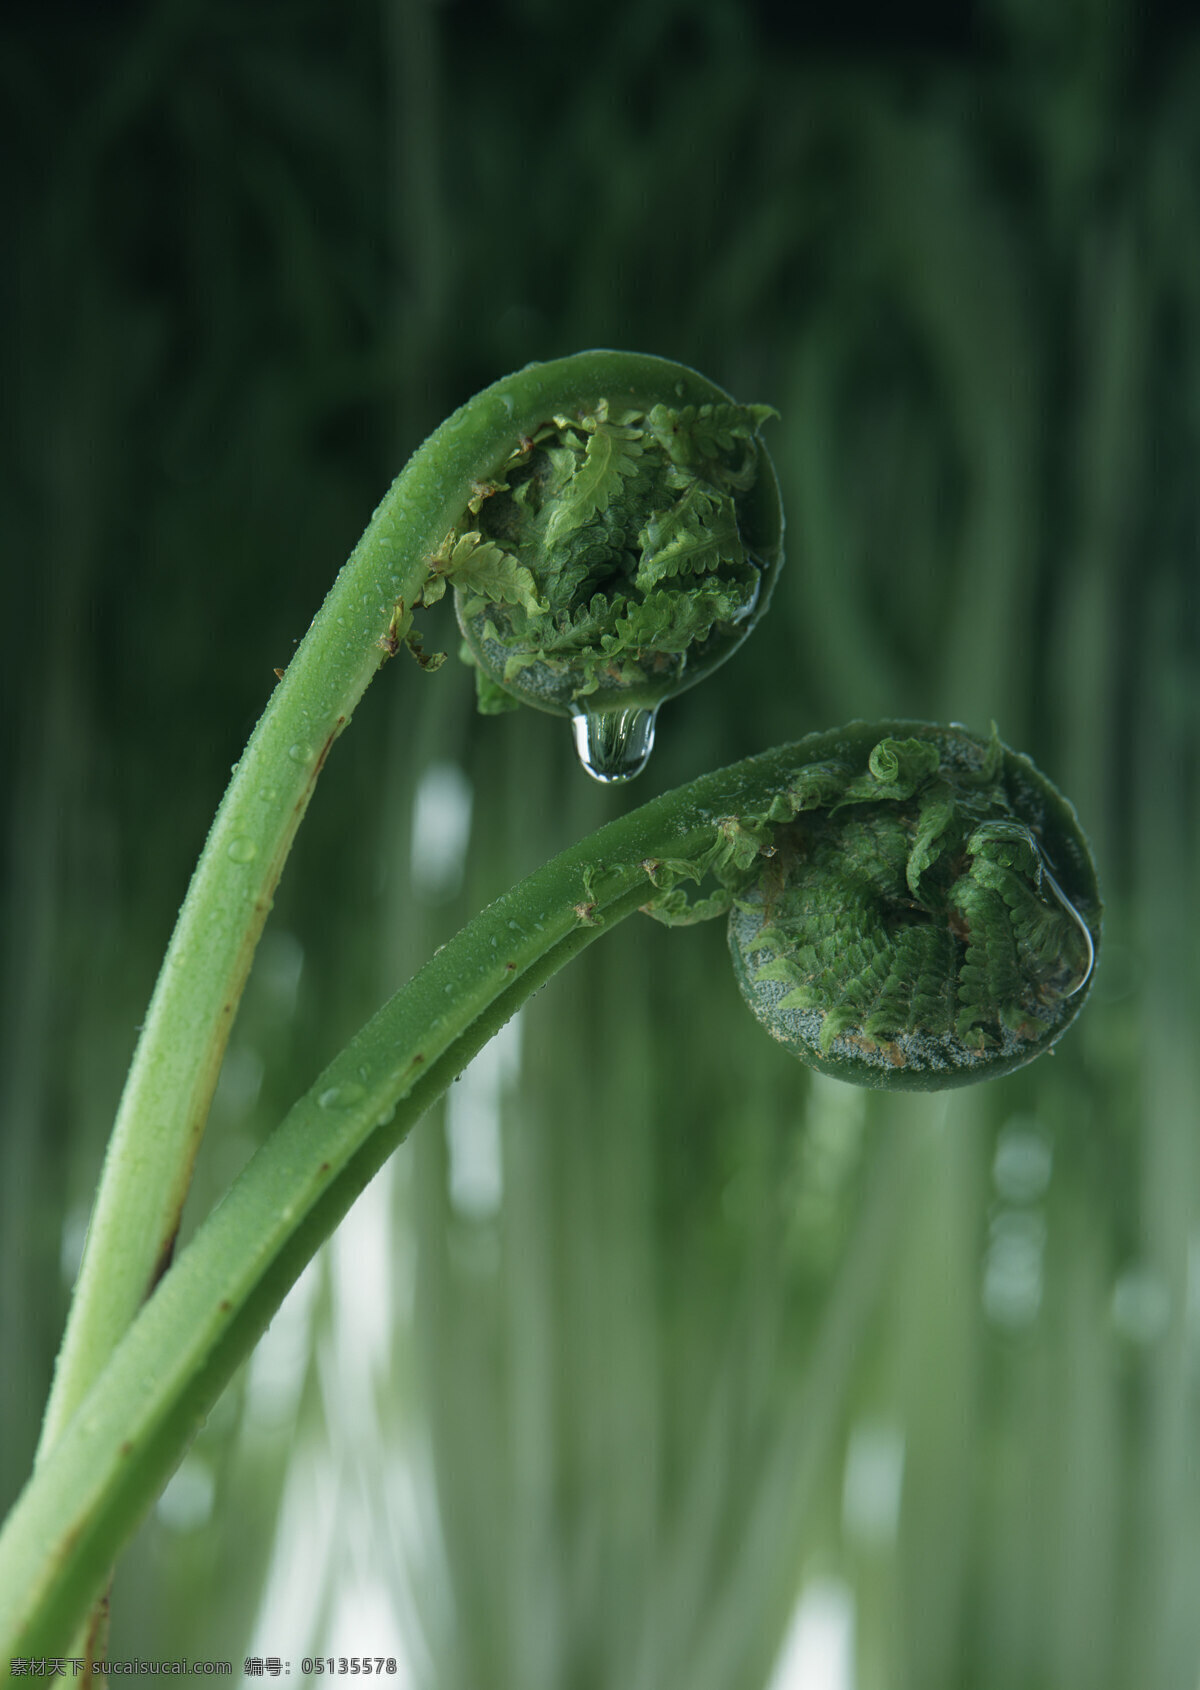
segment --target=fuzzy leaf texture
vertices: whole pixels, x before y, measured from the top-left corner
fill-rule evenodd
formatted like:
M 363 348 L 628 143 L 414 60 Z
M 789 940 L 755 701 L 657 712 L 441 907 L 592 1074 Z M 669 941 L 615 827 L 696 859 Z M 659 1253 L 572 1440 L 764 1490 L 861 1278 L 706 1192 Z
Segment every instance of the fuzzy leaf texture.
M 517 605 L 529 616 L 535 617 L 544 613 L 546 607 L 539 597 L 531 572 L 493 542 L 483 540 L 477 532 L 469 531 L 455 541 L 440 561 L 440 574 L 468 598 L 488 603 Z
M 619 428 L 601 422 L 588 437 L 584 460 L 555 503 L 545 530 L 545 542 L 548 548 L 558 544 L 563 537 L 605 511 L 623 489 L 625 483 L 638 475 L 642 453 L 641 432 L 633 428 Z
M 716 573 L 724 564 L 735 569 L 743 563 L 745 554 L 738 531 L 735 507 L 731 498 L 697 482 L 692 484 L 671 512 L 655 514 L 638 535 L 642 553 L 635 581 L 637 588 L 647 593 L 665 578 Z
M 501 461 L 447 540 L 437 561 L 440 573 L 454 585 L 460 625 L 473 662 L 494 682 L 521 700 L 553 712 L 656 707 L 665 697 L 696 680 L 738 646 L 766 604 L 772 572 L 779 562 L 781 527 L 773 475 L 756 433 L 772 412 L 766 406 L 741 406 L 726 400 L 673 406 L 660 401 L 617 409 L 603 396 L 588 408 L 549 416 Z
M 773 826 L 755 874 L 736 883 L 729 939 L 742 992 L 766 1028 L 808 1064 L 869 1087 L 936 1089 L 1008 1072 L 1050 1047 L 1079 1010 L 1091 978 L 1099 935 L 1099 898 L 1088 851 L 1071 809 L 1026 758 L 963 730 L 899 723 L 893 733 L 856 725 L 839 736 L 839 758 L 801 772 L 767 812 Z

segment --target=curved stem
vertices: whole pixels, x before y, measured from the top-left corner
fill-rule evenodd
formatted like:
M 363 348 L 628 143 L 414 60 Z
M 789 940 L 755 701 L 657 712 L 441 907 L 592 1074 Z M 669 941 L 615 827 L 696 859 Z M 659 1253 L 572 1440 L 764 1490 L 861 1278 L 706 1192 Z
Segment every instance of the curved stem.
M 557 858 L 476 917 L 355 1036 L 247 1166 L 137 1316 L 53 1447 L 42 1458 L 0 1537 L 0 1671 L 16 1655 L 61 1651 L 107 1576 L 112 1560 L 178 1460 L 211 1406 L 307 1262 L 390 1152 L 471 1057 L 535 989 L 591 941 L 645 902 L 659 861 L 699 875 L 722 835 L 723 818 L 765 805 L 798 754 L 791 746 L 703 778 L 618 819 Z
M 701 377 L 662 359 L 599 350 L 528 368 L 485 389 L 440 426 L 404 469 L 382 501 L 275 691 L 230 781 L 183 904 L 131 1066 L 103 1171 L 43 1429 L 39 1460 L 53 1447 L 146 1295 L 170 1260 L 186 1191 L 234 1015 L 283 865 L 325 759 L 379 666 L 409 629 L 412 608 L 429 576 L 429 560 L 470 497 L 470 488 L 551 412 L 594 403 L 601 394 L 651 405 L 667 393 L 694 404 L 725 396 Z

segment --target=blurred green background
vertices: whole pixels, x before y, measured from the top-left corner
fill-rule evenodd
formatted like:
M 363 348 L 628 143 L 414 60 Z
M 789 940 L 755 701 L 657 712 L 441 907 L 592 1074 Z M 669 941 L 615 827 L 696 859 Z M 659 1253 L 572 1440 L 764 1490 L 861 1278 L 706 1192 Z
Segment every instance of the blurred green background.
M 173 916 L 230 766 L 289 654 L 396 467 L 470 392 L 526 361 L 607 343 L 670 355 L 783 414 L 768 434 L 788 508 L 788 563 L 768 622 L 713 681 L 664 710 L 652 766 L 632 791 L 600 791 L 575 770 L 565 722 L 530 714 L 479 720 L 466 671 L 389 664 L 331 762 L 287 872 L 234 1035 L 188 1213 L 190 1226 L 356 1024 L 480 904 L 603 819 L 719 763 L 857 716 L 913 715 L 999 728 L 1070 794 L 1095 845 L 1108 911 L 1094 999 L 1051 1061 L 947 1100 L 879 1097 L 811 1078 L 760 1034 L 738 1002 L 717 926 L 669 933 L 635 917 L 553 984 L 422 1124 L 300 1284 L 119 1568 L 111 1655 L 223 1657 L 383 1654 L 426 1690 L 1196 1690 L 1200 1666 L 1200 1201 L 1196 953 L 1200 392 L 1200 32 L 1186 10 L 1095 0 L 884 9 L 648 0 L 569 9 L 540 0 L 159 0 L 110 7 L 48 3 L 2 23 L 6 566 L 3 1105 L 0 1151 L 0 1505 L 26 1473 L 110 1118 Z M 426 640 L 454 649 L 443 605 Z

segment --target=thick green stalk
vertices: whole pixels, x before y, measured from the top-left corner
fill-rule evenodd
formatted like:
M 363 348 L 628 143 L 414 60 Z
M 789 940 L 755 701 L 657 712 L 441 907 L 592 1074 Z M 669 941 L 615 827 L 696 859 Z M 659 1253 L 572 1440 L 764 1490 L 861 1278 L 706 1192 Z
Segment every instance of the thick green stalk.
M 106 1579 L 114 1557 L 151 1502 L 239 1362 L 249 1351 L 303 1267 L 392 1149 L 477 1050 L 536 988 L 582 948 L 648 899 L 657 861 L 699 864 L 720 838 L 722 818 L 764 806 L 796 759 L 791 747 L 706 777 L 610 824 L 559 857 L 481 913 L 360 1031 L 263 1146 L 161 1282 L 119 1344 L 54 1446 L 44 1454 L 0 1537 L 0 1673 L 14 1657 L 62 1652 Z
M 856 818 L 856 801 L 867 794 L 869 812 L 895 810 L 896 793 L 931 778 L 934 764 L 974 793 L 978 811 L 982 776 L 971 760 L 989 751 L 988 782 L 1004 763 L 1008 785 L 988 799 L 1008 820 L 972 822 L 973 835 L 1005 828 L 1015 863 L 1031 850 L 1008 805 L 1015 803 L 1072 872 L 1070 884 L 1099 929 L 1094 874 L 1069 808 L 1025 760 L 954 731 L 911 723 L 859 724 L 784 747 L 698 780 L 601 828 L 484 910 L 360 1031 L 263 1146 L 159 1286 L 57 1441 L 43 1457 L 0 1538 L 0 1663 L 14 1656 L 61 1651 L 104 1580 L 111 1561 L 303 1266 L 413 1122 L 526 997 L 597 935 L 653 898 L 657 912 L 677 921 L 718 914 L 752 885 L 781 908 L 790 867 L 816 859 L 822 834 L 841 816 L 846 848 L 809 895 L 827 905 L 838 949 L 853 957 L 868 934 L 852 868 L 864 848 L 875 865 L 875 835 Z M 1082 1001 L 1088 981 L 1059 977 L 1071 956 L 1055 951 L 1029 960 L 1029 987 Z M 1062 940 L 1061 893 L 1055 882 L 1037 930 L 1041 947 L 1068 942 L 1083 918 L 1073 909 Z M 713 873 L 721 892 L 685 907 L 679 882 Z M 1015 867 L 1000 881 L 1019 912 L 1029 902 Z M 909 853 L 934 834 L 897 823 L 897 835 Z M 1026 1061 L 1062 1029 L 1057 1023 L 1044 1038 L 1039 1023 L 1029 1034 Z M 873 1041 L 857 1033 L 856 1053 Z
M 548 415 L 608 397 L 648 407 L 660 401 L 703 403 L 726 396 L 679 365 L 633 354 L 598 351 L 527 368 L 481 392 L 441 425 L 402 471 L 377 510 L 274 692 L 228 787 L 183 903 L 130 1070 L 104 1167 L 43 1430 L 40 1457 L 53 1447 L 148 1292 L 170 1260 L 183 1204 L 228 1035 L 279 876 L 325 759 L 378 667 L 408 629 L 413 605 L 429 578 L 429 560 L 465 507 L 471 489 Z

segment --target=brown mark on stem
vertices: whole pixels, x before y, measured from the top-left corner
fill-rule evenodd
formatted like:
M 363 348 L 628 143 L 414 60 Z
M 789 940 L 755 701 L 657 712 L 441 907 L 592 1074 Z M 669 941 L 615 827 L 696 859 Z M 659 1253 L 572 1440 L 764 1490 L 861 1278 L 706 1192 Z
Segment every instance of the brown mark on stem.
M 175 1211 L 173 1229 L 160 1248 L 146 1292 L 147 1297 L 156 1286 L 171 1264 L 177 1240 L 180 1220 L 180 1211 Z

